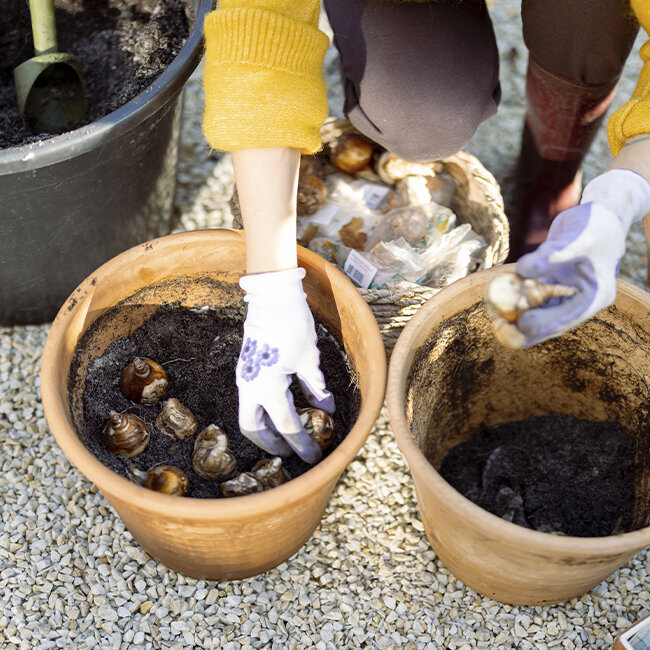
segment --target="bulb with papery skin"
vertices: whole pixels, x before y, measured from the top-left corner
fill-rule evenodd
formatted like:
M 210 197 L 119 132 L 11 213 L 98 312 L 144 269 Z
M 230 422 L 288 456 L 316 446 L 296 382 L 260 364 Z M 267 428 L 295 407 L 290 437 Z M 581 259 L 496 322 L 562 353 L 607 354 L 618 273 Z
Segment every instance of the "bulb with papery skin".
M 270 489 L 278 486 L 290 480 L 290 476 L 286 469 L 283 467 L 281 458 L 276 457 L 269 459 L 264 459 L 260 461 L 252 468 L 251 472 L 262 485 L 266 489 Z
M 124 368 L 120 377 L 120 390 L 126 398 L 136 403 L 151 404 L 159 400 L 164 394 L 168 386 L 168 377 L 166 372 L 160 364 L 150 359 L 137 357 Z
M 243 496 L 263 491 L 263 484 L 250 472 L 245 472 L 240 474 L 236 477 L 221 484 L 221 491 L 224 497 L 230 497 Z
M 210 424 L 197 435 L 194 445 L 192 460 L 192 465 L 195 472 L 204 479 L 211 481 L 224 479 L 233 472 L 236 466 L 236 460 L 230 449 L 227 435 L 214 424 Z
M 114 454 L 120 454 L 132 458 L 142 453 L 148 446 L 150 436 L 148 427 L 144 421 L 135 415 L 125 413 L 121 414 L 111 410 L 109 419 L 103 428 L 101 435 L 102 443 L 107 450 Z
M 175 398 L 171 398 L 165 402 L 161 412 L 156 420 L 156 424 L 161 433 L 178 440 L 182 440 L 194 434 L 197 428 L 197 422 L 195 417 L 189 409 L 182 404 Z
M 302 424 L 310 437 L 324 450 L 328 448 L 332 443 L 334 438 L 334 421 L 331 415 L 324 411 L 313 407 L 297 409 L 297 414 Z
M 373 144 L 361 135 L 349 135 L 341 138 L 332 151 L 330 156 L 333 164 L 339 169 L 347 173 L 352 174 L 356 173 L 368 167 L 372 161 L 373 151 Z
M 132 481 L 146 488 L 165 494 L 176 496 L 186 496 L 189 491 L 189 481 L 185 473 L 177 467 L 169 465 L 161 465 L 144 472 L 131 465 L 129 471 L 129 475 Z

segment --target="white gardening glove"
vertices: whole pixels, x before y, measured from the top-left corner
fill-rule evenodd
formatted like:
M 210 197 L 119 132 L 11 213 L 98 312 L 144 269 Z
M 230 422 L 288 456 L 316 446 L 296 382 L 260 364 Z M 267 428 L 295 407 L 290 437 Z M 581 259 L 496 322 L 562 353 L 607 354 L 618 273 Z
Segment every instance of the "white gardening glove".
M 239 424 L 242 434 L 270 454 L 287 457 L 294 452 L 307 463 L 315 463 L 323 456 L 319 445 L 308 435 L 297 415 L 289 387 L 294 373 L 309 404 L 333 414 L 334 410 L 333 395 L 326 389 L 324 377 L 319 367 L 320 353 L 316 346 L 317 340 L 313 318 L 308 306 L 302 284 L 306 272 L 301 268 L 243 276 L 239 283 L 246 293 L 244 300 L 249 304 L 244 327 L 243 343 L 236 371 L 236 380 L 239 391 Z
M 650 186 L 643 176 L 627 169 L 612 169 L 593 179 L 584 189 L 580 204 L 557 215 L 553 221 L 547 239 L 533 252 L 523 256 L 517 263 L 516 272 L 523 277 L 540 279 L 544 282 L 573 286 L 578 290 L 572 297 L 551 300 L 545 305 L 525 312 L 517 319 L 517 327 L 525 338 L 525 347 L 555 337 L 587 320 L 601 309 L 612 304 L 616 296 L 616 279 L 620 261 L 625 251 L 626 236 L 632 223 L 650 211 Z

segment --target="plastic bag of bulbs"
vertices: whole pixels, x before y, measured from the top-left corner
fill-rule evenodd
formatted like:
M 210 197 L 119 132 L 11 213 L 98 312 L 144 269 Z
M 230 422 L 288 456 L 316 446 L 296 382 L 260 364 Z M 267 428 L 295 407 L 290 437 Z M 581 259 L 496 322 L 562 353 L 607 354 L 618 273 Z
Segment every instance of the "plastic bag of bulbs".
M 298 241 L 340 268 L 362 288 L 391 289 L 403 281 L 440 288 L 476 269 L 481 250 L 488 244 L 466 224 L 458 224 L 456 215 L 450 208 L 455 190 L 454 182 L 439 163 L 409 163 L 387 152 L 360 135 L 350 134 L 341 137 L 335 145 L 315 156 L 301 158 L 297 203 L 298 209 Z

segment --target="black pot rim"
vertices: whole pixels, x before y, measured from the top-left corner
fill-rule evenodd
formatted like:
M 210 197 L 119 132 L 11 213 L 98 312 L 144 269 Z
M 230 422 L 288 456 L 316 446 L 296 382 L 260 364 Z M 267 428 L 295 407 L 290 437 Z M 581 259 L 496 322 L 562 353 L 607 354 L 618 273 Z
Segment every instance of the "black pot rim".
M 54 164 L 85 153 L 95 148 L 101 143 L 118 137 L 136 127 L 167 104 L 181 92 L 185 83 L 197 66 L 203 54 L 203 20 L 212 7 L 213 0 L 195 0 L 195 19 L 187 39 L 180 51 L 171 63 L 152 84 L 118 109 L 92 123 L 58 136 L 16 147 L 11 147 L 0 151 L 0 176 L 31 170 Z

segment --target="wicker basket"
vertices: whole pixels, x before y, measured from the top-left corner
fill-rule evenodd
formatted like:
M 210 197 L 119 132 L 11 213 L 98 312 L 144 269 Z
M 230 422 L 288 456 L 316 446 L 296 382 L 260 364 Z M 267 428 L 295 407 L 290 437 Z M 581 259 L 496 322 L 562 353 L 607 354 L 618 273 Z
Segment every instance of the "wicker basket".
M 441 168 L 452 177 L 456 185 L 456 192 L 450 208 L 456 213 L 459 223 L 469 223 L 474 231 L 486 241 L 487 245 L 482 252 L 476 270 L 488 268 L 504 262 L 509 252 L 509 225 L 504 210 L 503 199 L 498 185 L 492 174 L 485 169 L 477 158 L 464 150 L 452 156 L 439 161 Z M 383 289 L 358 289 L 375 315 L 389 356 L 403 328 L 420 306 L 441 289 L 411 284 L 401 283 L 399 290 Z M 348 121 L 329 118 L 322 127 L 321 135 L 325 147 L 332 147 L 340 137 L 357 131 Z M 234 228 L 243 228 L 236 189 L 230 201 Z

